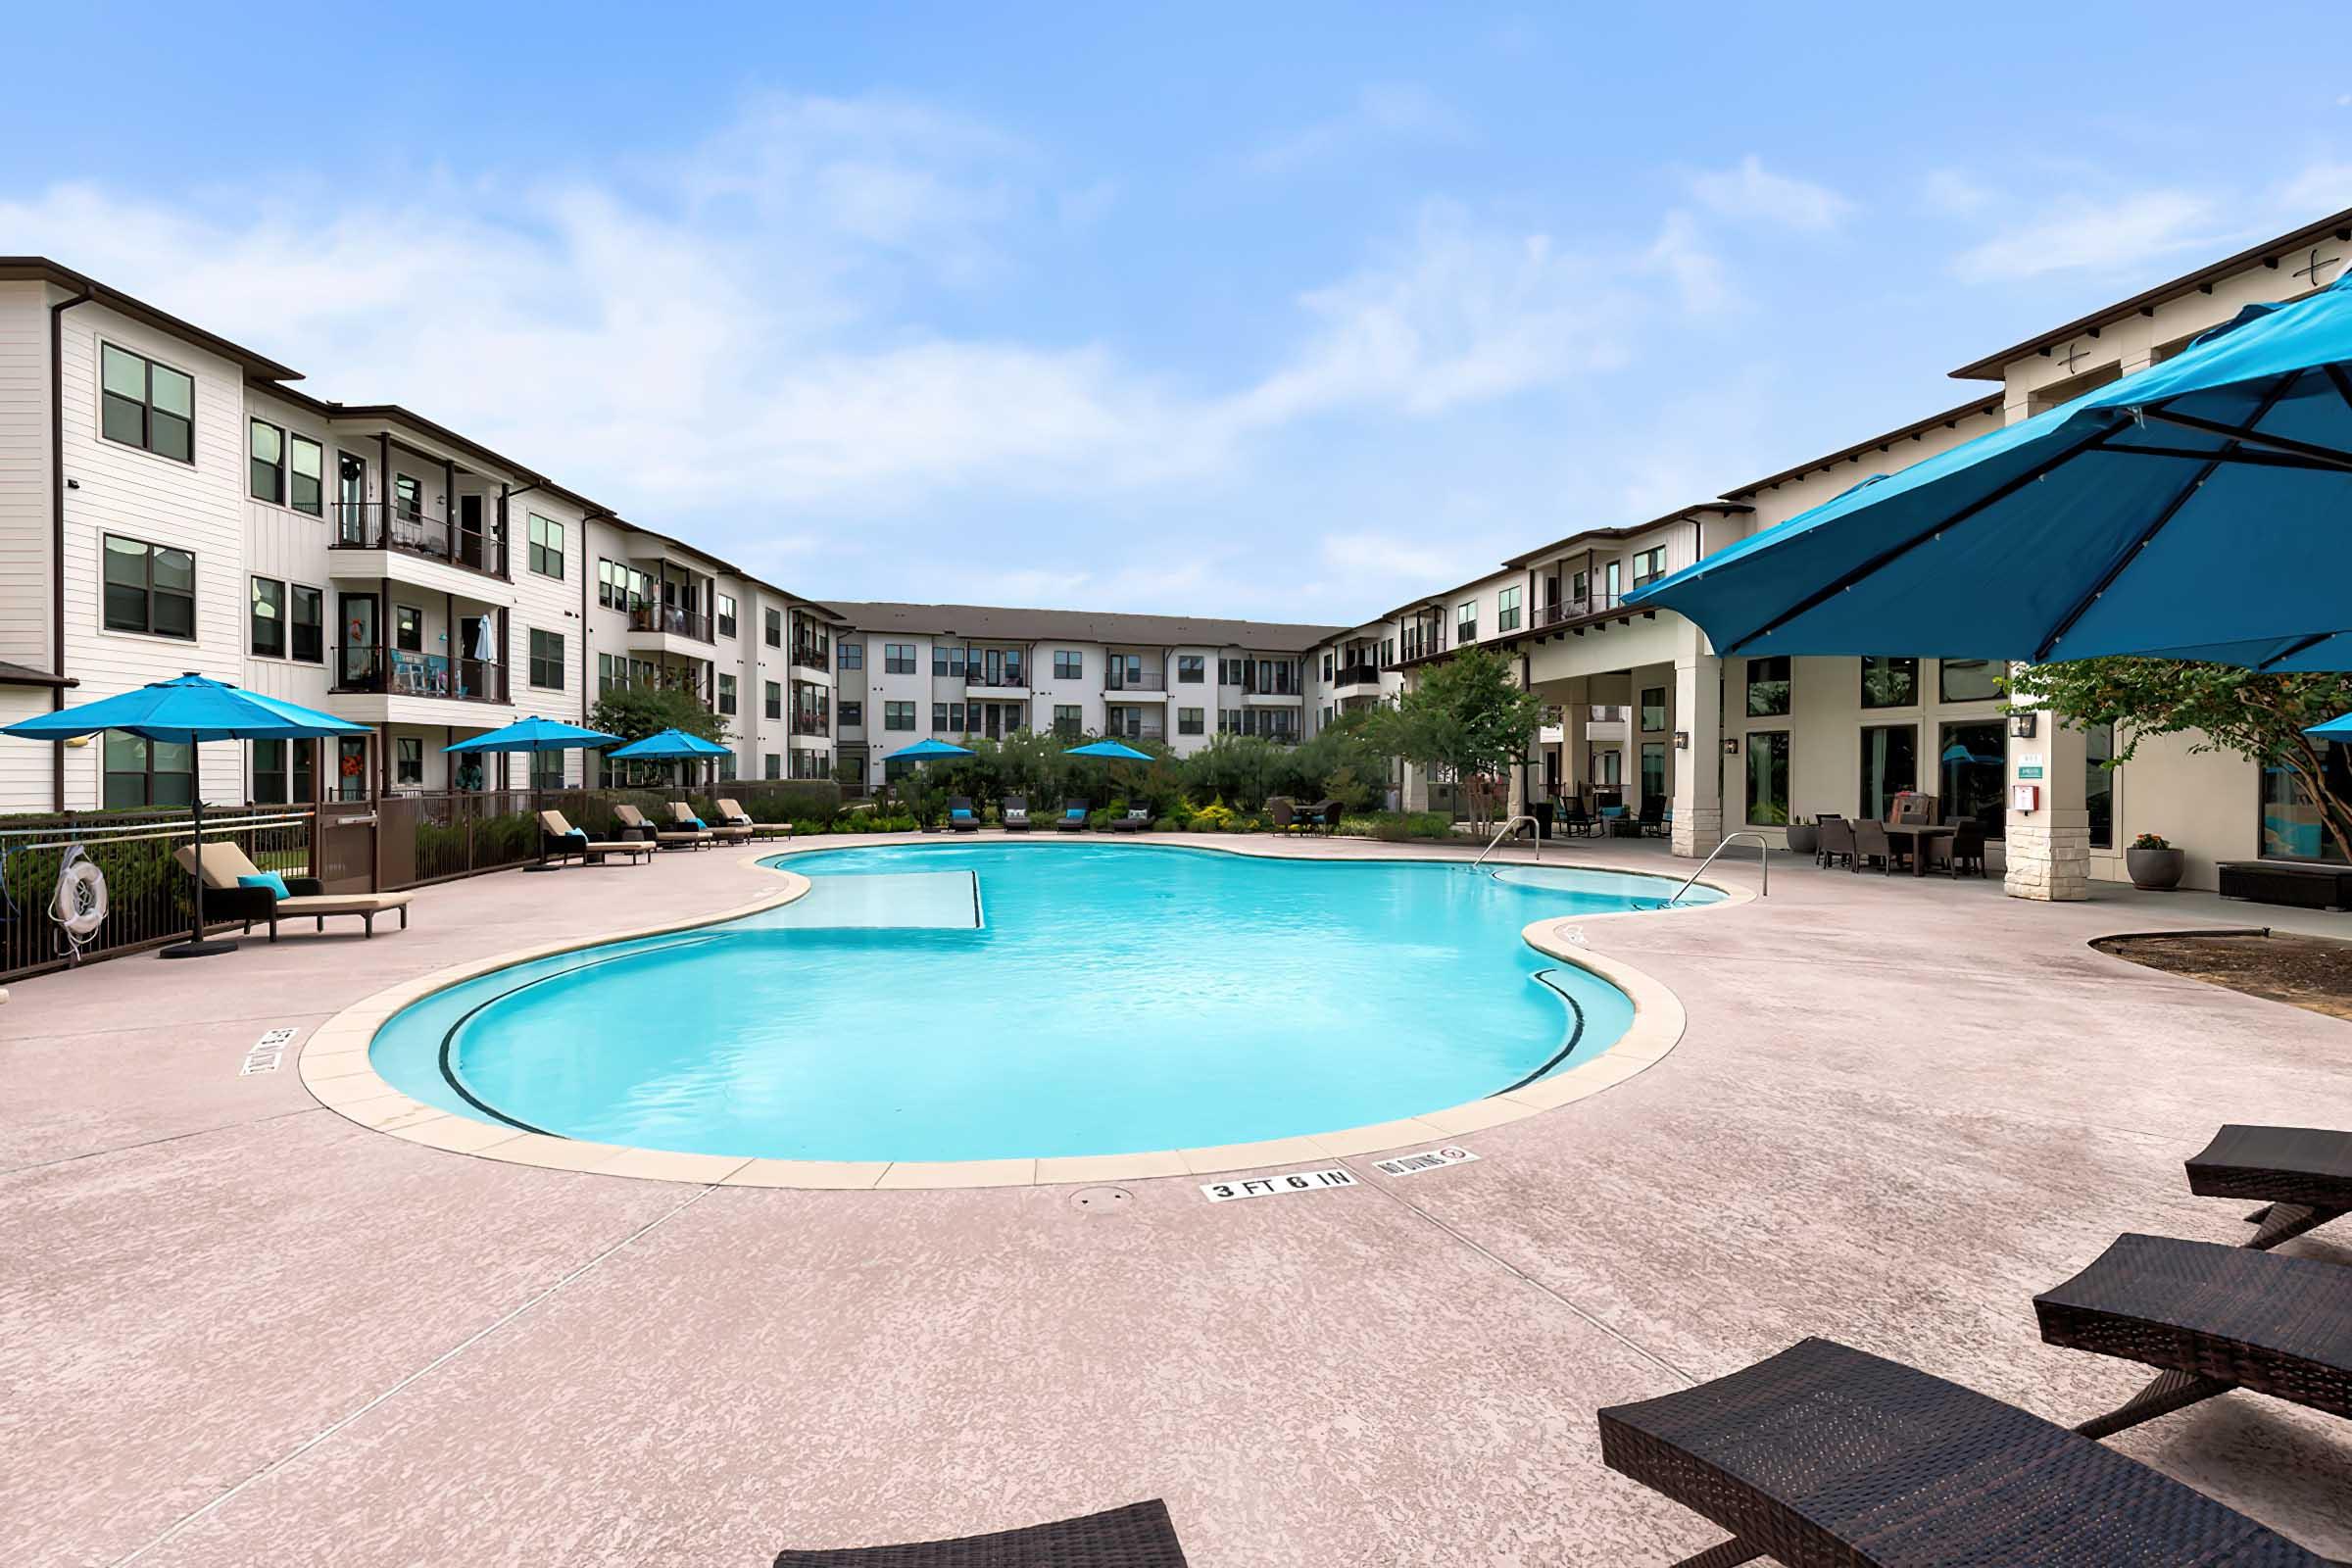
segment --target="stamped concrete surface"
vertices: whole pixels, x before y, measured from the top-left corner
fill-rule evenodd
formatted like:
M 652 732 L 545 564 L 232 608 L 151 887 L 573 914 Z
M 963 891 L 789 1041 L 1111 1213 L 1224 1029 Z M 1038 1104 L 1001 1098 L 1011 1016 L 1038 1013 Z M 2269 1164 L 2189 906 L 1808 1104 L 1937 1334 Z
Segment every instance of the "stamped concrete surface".
M 1671 986 L 1690 1013 L 1682 1046 L 1642 1076 L 1561 1109 L 1465 1137 L 1478 1161 L 1399 1179 L 1350 1157 L 1360 1187 L 1211 1206 L 1190 1177 L 969 1192 L 709 1187 L 511 1165 L 400 1142 L 317 1106 L 293 1067 L 240 1077 L 239 1061 L 267 1028 L 308 1029 L 368 993 L 483 955 L 733 907 L 757 893 L 748 850 L 542 875 L 504 874 L 423 891 L 409 933 L 299 935 L 196 964 L 131 957 L 20 984 L 0 1017 L 0 1528 L 10 1562 L 73 1564 L 764 1564 L 777 1549 L 987 1531 L 1163 1495 L 1200 1566 L 1665 1564 L 1709 1543 L 1708 1527 L 1599 1467 L 1592 1410 L 1725 1372 L 1811 1333 L 1845 1339 L 2072 1423 L 2123 1398 L 2141 1381 L 2127 1364 L 2041 1346 L 2029 1302 L 2128 1229 L 2236 1242 L 2242 1206 L 2188 1198 L 2180 1165 L 2222 1119 L 2352 1126 L 2352 1025 L 2109 959 L 2083 944 L 2103 932 L 2263 922 L 2261 910 L 2116 894 L 2080 906 L 2024 906 L 1984 884 L 1849 875 L 1777 858 L 1769 899 L 1715 910 L 1573 921 L 1572 937 Z M 2352 1554 L 2352 1428 L 2271 1400 L 2235 1395 L 2129 1433 L 2116 1444 L 2326 1552 Z M 1650 846 L 1576 844 L 1580 862 L 1674 870 Z M 2326 1231 L 2287 1250 L 2352 1262 Z M 1313 853 L 1425 854 L 1343 842 Z

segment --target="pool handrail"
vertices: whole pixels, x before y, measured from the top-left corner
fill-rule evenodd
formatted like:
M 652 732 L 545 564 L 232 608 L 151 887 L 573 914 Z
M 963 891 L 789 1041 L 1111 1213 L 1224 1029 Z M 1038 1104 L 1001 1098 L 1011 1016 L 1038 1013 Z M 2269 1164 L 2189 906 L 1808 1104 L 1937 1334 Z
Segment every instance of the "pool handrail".
M 1541 825 L 1533 815 L 1521 814 L 1511 817 L 1503 823 L 1486 848 L 1472 863 L 1473 871 L 1480 866 L 1504 837 L 1509 835 L 1517 825 L 1524 822 L 1538 830 L 1534 839 L 1536 859 L 1540 864 L 1543 834 Z
M 1750 830 L 1738 830 L 1723 837 L 1701 863 L 1665 903 L 1665 907 L 1672 907 L 1713 862 L 1716 858 L 1736 840 L 1745 838 L 1755 840 L 1759 853 L 1760 888 L 1758 897 L 1769 897 L 1769 863 L 1770 842 L 1761 833 Z

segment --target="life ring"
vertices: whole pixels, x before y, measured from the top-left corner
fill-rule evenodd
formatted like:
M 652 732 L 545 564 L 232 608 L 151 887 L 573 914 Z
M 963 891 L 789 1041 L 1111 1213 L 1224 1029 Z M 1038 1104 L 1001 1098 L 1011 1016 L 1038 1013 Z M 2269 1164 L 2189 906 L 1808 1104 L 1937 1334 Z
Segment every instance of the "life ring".
M 63 861 L 49 913 L 76 948 L 91 938 L 108 915 L 109 906 L 107 884 L 102 870 L 76 846 L 70 849 Z

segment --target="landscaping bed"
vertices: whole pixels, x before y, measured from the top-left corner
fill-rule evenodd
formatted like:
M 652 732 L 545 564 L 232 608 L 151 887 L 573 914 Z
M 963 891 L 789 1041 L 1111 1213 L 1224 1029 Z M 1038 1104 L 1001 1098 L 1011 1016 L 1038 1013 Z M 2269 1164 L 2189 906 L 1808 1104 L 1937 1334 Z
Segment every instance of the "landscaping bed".
M 2093 947 L 2130 961 L 2339 1018 L 2352 1019 L 2352 942 L 2280 933 L 2217 936 L 2138 936 L 2100 940 Z

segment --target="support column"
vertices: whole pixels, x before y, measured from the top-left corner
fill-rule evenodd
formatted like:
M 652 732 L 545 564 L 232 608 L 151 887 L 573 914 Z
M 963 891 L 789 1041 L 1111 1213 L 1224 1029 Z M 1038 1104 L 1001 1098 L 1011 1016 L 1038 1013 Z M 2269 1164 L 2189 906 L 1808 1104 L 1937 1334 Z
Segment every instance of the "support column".
M 2034 735 L 2008 737 L 2006 778 L 2012 797 L 2018 785 L 2034 787 L 2039 805 L 2032 811 L 2013 809 L 2007 811 L 2004 889 L 2010 897 L 2046 902 L 2079 902 L 2088 899 L 2088 819 L 2086 794 L 2086 748 L 2082 733 L 2062 726 L 2053 712 L 2033 713 Z
M 1678 857 L 1702 858 L 1720 845 L 1725 827 L 1722 789 L 1722 665 L 1693 622 L 1679 626 L 1675 667 L 1672 851 Z
M 1567 683 L 1567 695 L 1562 699 L 1560 795 L 1562 801 L 1579 800 L 1586 770 L 1589 765 L 1587 732 L 1590 706 L 1584 678 L 1578 677 Z

